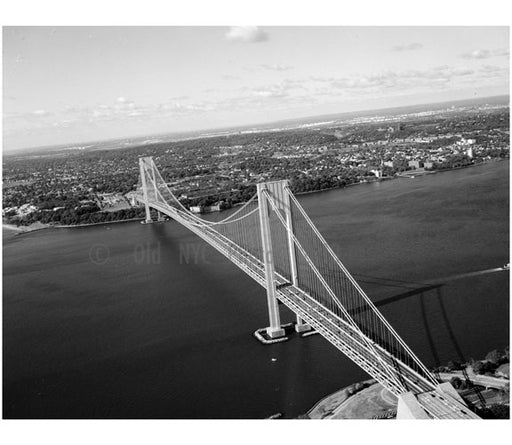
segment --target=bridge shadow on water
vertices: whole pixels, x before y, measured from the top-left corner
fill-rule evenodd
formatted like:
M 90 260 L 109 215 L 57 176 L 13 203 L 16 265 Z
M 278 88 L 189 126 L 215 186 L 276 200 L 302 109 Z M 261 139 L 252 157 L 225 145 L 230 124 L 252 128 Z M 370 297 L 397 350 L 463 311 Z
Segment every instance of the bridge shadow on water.
M 427 307 L 427 302 L 437 301 L 437 305 L 433 307 L 431 302 L 430 311 L 436 311 L 437 310 L 448 335 L 449 342 L 459 361 L 463 363 L 467 361 L 466 360 L 456 336 L 445 305 L 443 291 L 445 283 L 427 283 L 399 280 L 390 279 L 359 274 L 355 274 L 358 280 L 358 282 L 380 287 L 384 287 L 402 289 L 403 291 L 387 297 L 374 301 L 375 306 L 380 309 L 398 302 L 406 300 L 416 299 L 418 305 L 426 341 L 428 344 L 434 366 L 438 367 L 444 364 L 440 357 L 440 352 L 436 344 L 433 333 L 441 327 L 438 323 L 433 323 L 433 317 L 429 317 Z
M 416 334 L 425 335 L 421 340 L 428 345 L 433 365 L 437 367 L 443 364 L 442 362 L 447 359 L 440 350 L 446 351 L 448 345 L 450 350 L 455 353 L 458 360 L 462 362 L 466 361 L 452 326 L 444 300 L 443 290 L 446 284 L 438 281 L 428 283 L 391 279 L 359 274 L 354 274 L 359 283 L 371 285 L 375 291 L 380 292 L 387 288 L 396 290 L 391 295 L 374 301 L 375 306 L 379 308 L 388 307 L 409 300 L 417 307 L 420 318 L 417 319 L 417 324 L 421 321 L 422 327 Z M 229 299 L 229 290 L 224 288 L 223 284 L 216 283 L 216 277 L 209 268 L 199 262 L 193 262 L 187 265 L 199 281 L 214 287 L 215 293 L 221 295 L 220 300 L 226 303 L 228 299 L 232 305 L 236 299 Z M 156 238 L 163 248 L 163 255 L 174 255 L 179 256 L 182 241 L 166 235 L 166 225 L 155 224 L 152 228 Z M 205 242 L 207 264 L 222 261 L 224 257 L 218 257 L 211 248 L 207 247 Z M 438 340 L 443 324 L 449 345 L 445 344 L 436 346 L 436 332 Z M 174 258 L 174 263 L 180 263 L 180 259 Z

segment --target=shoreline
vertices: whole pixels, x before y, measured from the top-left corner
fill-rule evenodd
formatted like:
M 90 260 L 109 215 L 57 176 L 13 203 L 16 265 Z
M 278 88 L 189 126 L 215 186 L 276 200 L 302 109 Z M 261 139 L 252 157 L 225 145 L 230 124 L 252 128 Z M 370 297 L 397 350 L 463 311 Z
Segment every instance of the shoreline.
M 336 419 L 363 418 L 367 419 L 384 418 L 393 410 L 389 405 L 396 405 L 396 401 L 389 400 L 389 396 L 396 399 L 391 393 L 383 394 L 387 391 L 376 379 L 372 378 L 351 384 L 325 396 L 314 404 L 305 414 L 311 419 Z M 509 376 L 493 372 L 493 375 L 486 374 L 476 374 L 469 363 L 464 363 L 465 374 L 462 369 L 445 370 L 436 373 L 438 383 L 450 382 L 454 377 L 463 380 L 469 378 L 475 385 L 483 387 L 487 390 L 491 388 L 497 391 L 506 389 L 510 383 Z M 371 411 L 375 411 L 375 401 L 382 412 L 376 417 Z M 353 413 L 363 414 L 363 417 L 352 417 Z M 371 393 L 379 391 L 378 397 Z M 508 358 L 503 364 L 509 364 Z M 348 405 L 353 404 L 352 410 Z M 387 404 L 387 411 L 384 409 Z M 396 416 L 396 406 L 394 410 Z
M 141 221 L 145 218 L 131 218 L 131 219 L 111 221 L 100 222 L 96 223 L 80 224 L 74 225 L 61 225 L 53 224 L 34 223 L 28 226 L 17 226 L 14 224 L 6 223 L 2 222 L 2 229 L 12 232 L 12 237 L 17 236 L 43 230 L 52 229 L 58 229 L 81 228 L 110 224 L 124 223 L 128 222 Z M 38 227 L 31 227 L 35 225 Z
M 145 219 L 146 218 L 142 217 L 140 218 L 133 218 L 121 220 L 111 221 L 109 221 L 94 223 L 79 224 L 73 225 L 57 225 L 49 226 L 49 228 L 77 228 L 95 226 L 109 224 L 123 223 L 126 222 L 141 221 Z
M 315 411 L 320 409 L 329 399 L 334 397 L 337 395 L 342 395 L 342 393 L 345 393 L 351 389 L 354 385 L 368 383 L 369 385 L 377 383 L 374 379 L 369 379 L 364 381 L 353 383 L 325 396 L 313 405 L 307 412 L 308 416 Z M 345 400 L 346 400 L 350 397 L 348 394 Z
M 397 179 L 397 178 L 393 176 L 394 177 L 387 177 L 373 180 L 369 181 L 357 182 L 349 184 L 342 186 L 338 186 L 327 188 L 316 190 L 307 191 L 294 193 L 295 196 L 313 194 L 315 193 L 326 192 L 334 190 L 339 190 L 350 187 L 355 186 L 366 184 L 370 184 L 387 180 Z
M 14 224 L 6 223 L 2 222 L 2 228 L 11 232 L 15 232 L 11 236 L 18 236 L 23 234 L 30 233 L 41 230 L 51 228 L 51 226 L 41 223 L 34 223 L 28 226 L 18 226 Z
M 385 181 L 399 179 L 417 179 L 413 177 L 410 178 L 396 174 L 395 176 L 391 176 L 380 178 L 370 181 L 359 182 L 348 184 L 344 186 L 339 186 L 328 188 L 321 189 L 317 190 L 307 191 L 294 193 L 294 195 L 305 195 L 323 192 L 327 192 L 333 190 L 343 189 L 348 187 Z M 494 159 L 479 163 L 456 167 L 430 171 L 421 173 L 417 177 L 433 174 L 449 172 L 453 171 L 472 167 L 476 167 L 496 162 L 500 162 L 505 160 L 509 160 L 509 158 L 492 158 Z M 406 172 L 414 172 L 414 170 L 409 170 Z
M 75 228 L 95 226 L 107 224 L 112 224 L 145 220 L 142 216 L 141 218 L 132 218 L 123 220 L 109 221 L 93 223 L 70 225 L 46 224 L 36 222 L 29 226 L 16 226 L 15 224 L 7 223 L 2 223 L 3 228 L 9 230 L 17 232 L 12 236 L 17 236 L 25 233 L 29 233 L 44 229 L 57 228 Z M 297 196 L 339 190 L 350 187 L 359 185 L 398 179 L 414 179 L 396 175 L 391 177 L 380 178 L 370 181 L 358 182 L 345 185 L 315 190 L 294 193 Z M 498 158 L 479 163 L 439 170 L 429 171 L 428 174 L 433 174 L 449 172 L 457 170 L 485 165 L 491 163 L 500 162 L 505 160 L 509 160 L 509 158 Z M 245 202 L 233 205 L 233 207 L 245 205 Z M 35 228 L 30 227 L 35 224 L 39 224 L 41 225 Z M 422 174 L 417 177 L 425 176 L 425 174 Z

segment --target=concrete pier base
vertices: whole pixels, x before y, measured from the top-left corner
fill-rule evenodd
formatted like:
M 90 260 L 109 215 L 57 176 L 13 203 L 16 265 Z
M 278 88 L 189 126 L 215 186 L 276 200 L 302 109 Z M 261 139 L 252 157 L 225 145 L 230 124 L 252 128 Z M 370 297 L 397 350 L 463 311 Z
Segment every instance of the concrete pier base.
M 272 339 L 278 338 L 279 337 L 283 337 L 285 334 L 285 330 L 281 328 L 277 328 L 267 327 L 266 330 L 266 334 Z
M 266 345 L 273 344 L 281 342 L 286 341 L 290 338 L 289 337 L 285 335 L 285 330 L 283 329 L 279 330 L 282 331 L 282 335 L 274 337 L 271 337 L 267 332 L 267 328 L 263 328 L 256 330 L 254 333 L 255 338 L 263 344 Z M 274 331 L 274 335 L 279 333 Z
M 397 419 L 428 419 L 432 418 L 421 406 L 418 399 L 423 403 L 427 402 L 431 404 L 432 398 L 443 399 L 451 399 L 452 404 L 459 405 L 459 410 L 466 418 L 473 419 L 480 418 L 470 410 L 465 402 L 449 382 L 446 382 L 439 385 L 436 390 L 415 395 L 411 392 L 398 395 L 397 414 Z M 449 411 L 448 413 L 438 412 L 435 418 L 452 418 Z
M 396 419 L 430 419 L 430 416 L 426 412 L 420 405 L 417 400 L 415 395 L 411 392 L 407 392 L 404 394 L 400 394 L 398 397 L 398 405 L 396 411 Z
M 312 329 L 310 325 L 305 323 L 298 323 L 296 324 L 295 325 L 295 330 L 297 333 L 301 333 L 311 331 Z

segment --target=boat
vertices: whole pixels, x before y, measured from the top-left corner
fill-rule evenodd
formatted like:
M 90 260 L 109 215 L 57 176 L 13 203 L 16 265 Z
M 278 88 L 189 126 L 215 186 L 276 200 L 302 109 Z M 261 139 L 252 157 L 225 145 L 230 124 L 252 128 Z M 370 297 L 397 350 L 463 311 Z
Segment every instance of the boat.
M 502 267 L 503 270 L 509 270 L 510 268 L 510 263 L 508 263 L 503 266 Z

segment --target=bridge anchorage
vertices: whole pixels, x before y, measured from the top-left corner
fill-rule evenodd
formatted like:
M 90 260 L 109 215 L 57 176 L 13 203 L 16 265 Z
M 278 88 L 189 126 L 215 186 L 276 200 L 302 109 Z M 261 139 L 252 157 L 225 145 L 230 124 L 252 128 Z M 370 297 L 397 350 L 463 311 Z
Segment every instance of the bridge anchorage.
M 296 330 L 300 332 L 315 330 L 383 386 L 398 398 L 397 418 L 439 418 L 470 419 L 479 417 L 471 411 L 449 383 L 440 384 L 391 326 L 354 279 L 327 243 L 292 193 L 287 180 L 257 184 L 256 194 L 235 212 L 220 221 L 208 221 L 186 209 L 168 187 L 151 157 L 143 157 L 139 159 L 140 173 L 137 198 L 146 208 L 146 223 L 151 222 L 150 209 L 154 210 L 173 219 L 187 228 L 225 256 L 266 290 L 269 319 L 269 327 L 258 332 L 269 342 L 285 339 L 285 329 L 281 323 L 278 302 L 282 303 L 297 315 Z

